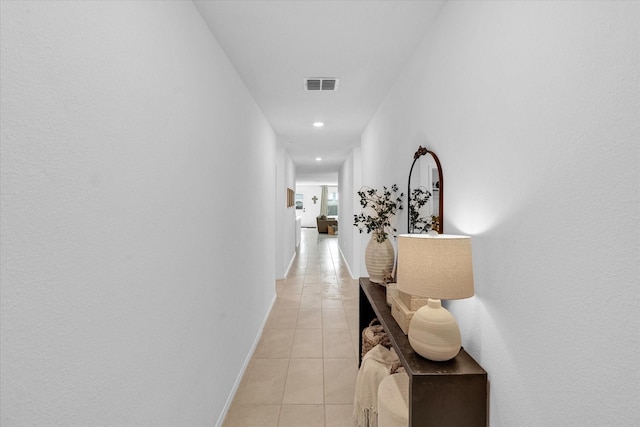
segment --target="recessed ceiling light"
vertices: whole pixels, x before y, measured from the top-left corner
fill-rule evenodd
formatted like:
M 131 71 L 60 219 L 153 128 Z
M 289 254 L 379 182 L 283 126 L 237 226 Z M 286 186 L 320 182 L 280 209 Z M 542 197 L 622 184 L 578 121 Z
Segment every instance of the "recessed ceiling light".
M 324 126 L 324 123 L 322 122 L 317 122 L 313 123 L 314 128 L 315 127 L 318 127 L 319 128 Z
M 321 161 L 323 159 L 319 157 L 315 157 L 317 158 L 314 160 L 319 161 Z

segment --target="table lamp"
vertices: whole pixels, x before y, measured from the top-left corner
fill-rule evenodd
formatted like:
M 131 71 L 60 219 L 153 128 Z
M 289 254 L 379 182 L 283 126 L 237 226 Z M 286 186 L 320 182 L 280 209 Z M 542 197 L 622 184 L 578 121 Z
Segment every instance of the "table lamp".
M 411 295 L 428 298 L 427 304 L 414 313 L 409 326 L 408 336 L 410 344 L 417 353 L 430 360 L 437 361 L 450 360 L 457 355 L 461 347 L 461 338 L 458 324 L 450 312 L 441 306 L 441 299 L 460 299 L 474 296 L 471 244 L 471 238 L 467 236 L 447 235 L 403 234 L 398 237 L 398 262 L 397 285 L 398 290 Z

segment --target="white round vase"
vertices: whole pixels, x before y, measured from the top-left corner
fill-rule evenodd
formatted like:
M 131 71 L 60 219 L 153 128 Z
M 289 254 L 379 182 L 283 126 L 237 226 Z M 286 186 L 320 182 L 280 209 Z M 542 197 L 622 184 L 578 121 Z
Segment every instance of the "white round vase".
M 408 337 L 411 347 L 420 355 L 432 361 L 446 361 L 452 359 L 459 353 L 461 346 L 461 337 L 459 328 L 457 322 L 450 312 L 441 306 L 441 300 L 428 298 L 428 304 L 422 307 L 415 312 L 410 322 Z
M 377 242 L 375 232 L 371 238 L 365 250 L 365 265 L 371 282 L 380 284 L 384 283 L 384 272 L 391 274 L 393 267 L 395 258 L 394 249 L 388 238 L 382 243 Z

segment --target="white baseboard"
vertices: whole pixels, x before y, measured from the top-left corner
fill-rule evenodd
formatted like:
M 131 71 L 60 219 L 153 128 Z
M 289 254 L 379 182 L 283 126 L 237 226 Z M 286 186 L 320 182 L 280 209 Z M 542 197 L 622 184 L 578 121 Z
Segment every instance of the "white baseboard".
M 290 270 L 292 266 L 297 255 L 297 254 L 298 253 L 294 252 L 289 264 L 285 272 L 284 277 L 285 278 L 287 277 Z
M 340 246 L 338 246 L 339 252 L 346 266 L 350 276 L 353 279 L 358 279 L 358 277 L 355 277 L 352 272 L 348 263 L 344 255 Z
M 221 427 L 226 417 L 241 381 L 244 375 L 250 361 L 256 349 L 262 335 L 264 328 L 275 303 L 277 296 L 275 294 L 257 335 L 243 364 L 239 374 L 234 384 L 227 400 L 220 415 L 220 416 L 215 425 L 217 427 Z

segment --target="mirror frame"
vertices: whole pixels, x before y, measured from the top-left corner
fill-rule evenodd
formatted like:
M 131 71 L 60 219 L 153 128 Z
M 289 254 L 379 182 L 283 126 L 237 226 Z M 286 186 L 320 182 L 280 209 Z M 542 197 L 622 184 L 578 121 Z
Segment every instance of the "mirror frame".
M 414 155 L 414 159 L 409 172 L 407 197 L 411 198 L 411 178 L 414 166 L 417 160 L 424 155 L 429 154 L 431 155 L 435 162 L 438 170 L 439 184 L 439 224 L 438 231 L 439 235 L 443 233 L 444 216 L 443 211 L 444 211 L 443 198 L 443 177 L 441 164 L 436 154 L 424 147 L 420 146 Z M 412 233 L 411 226 L 411 220 L 410 216 L 411 212 L 410 204 L 407 203 L 408 207 L 407 211 L 407 227 L 408 233 Z

